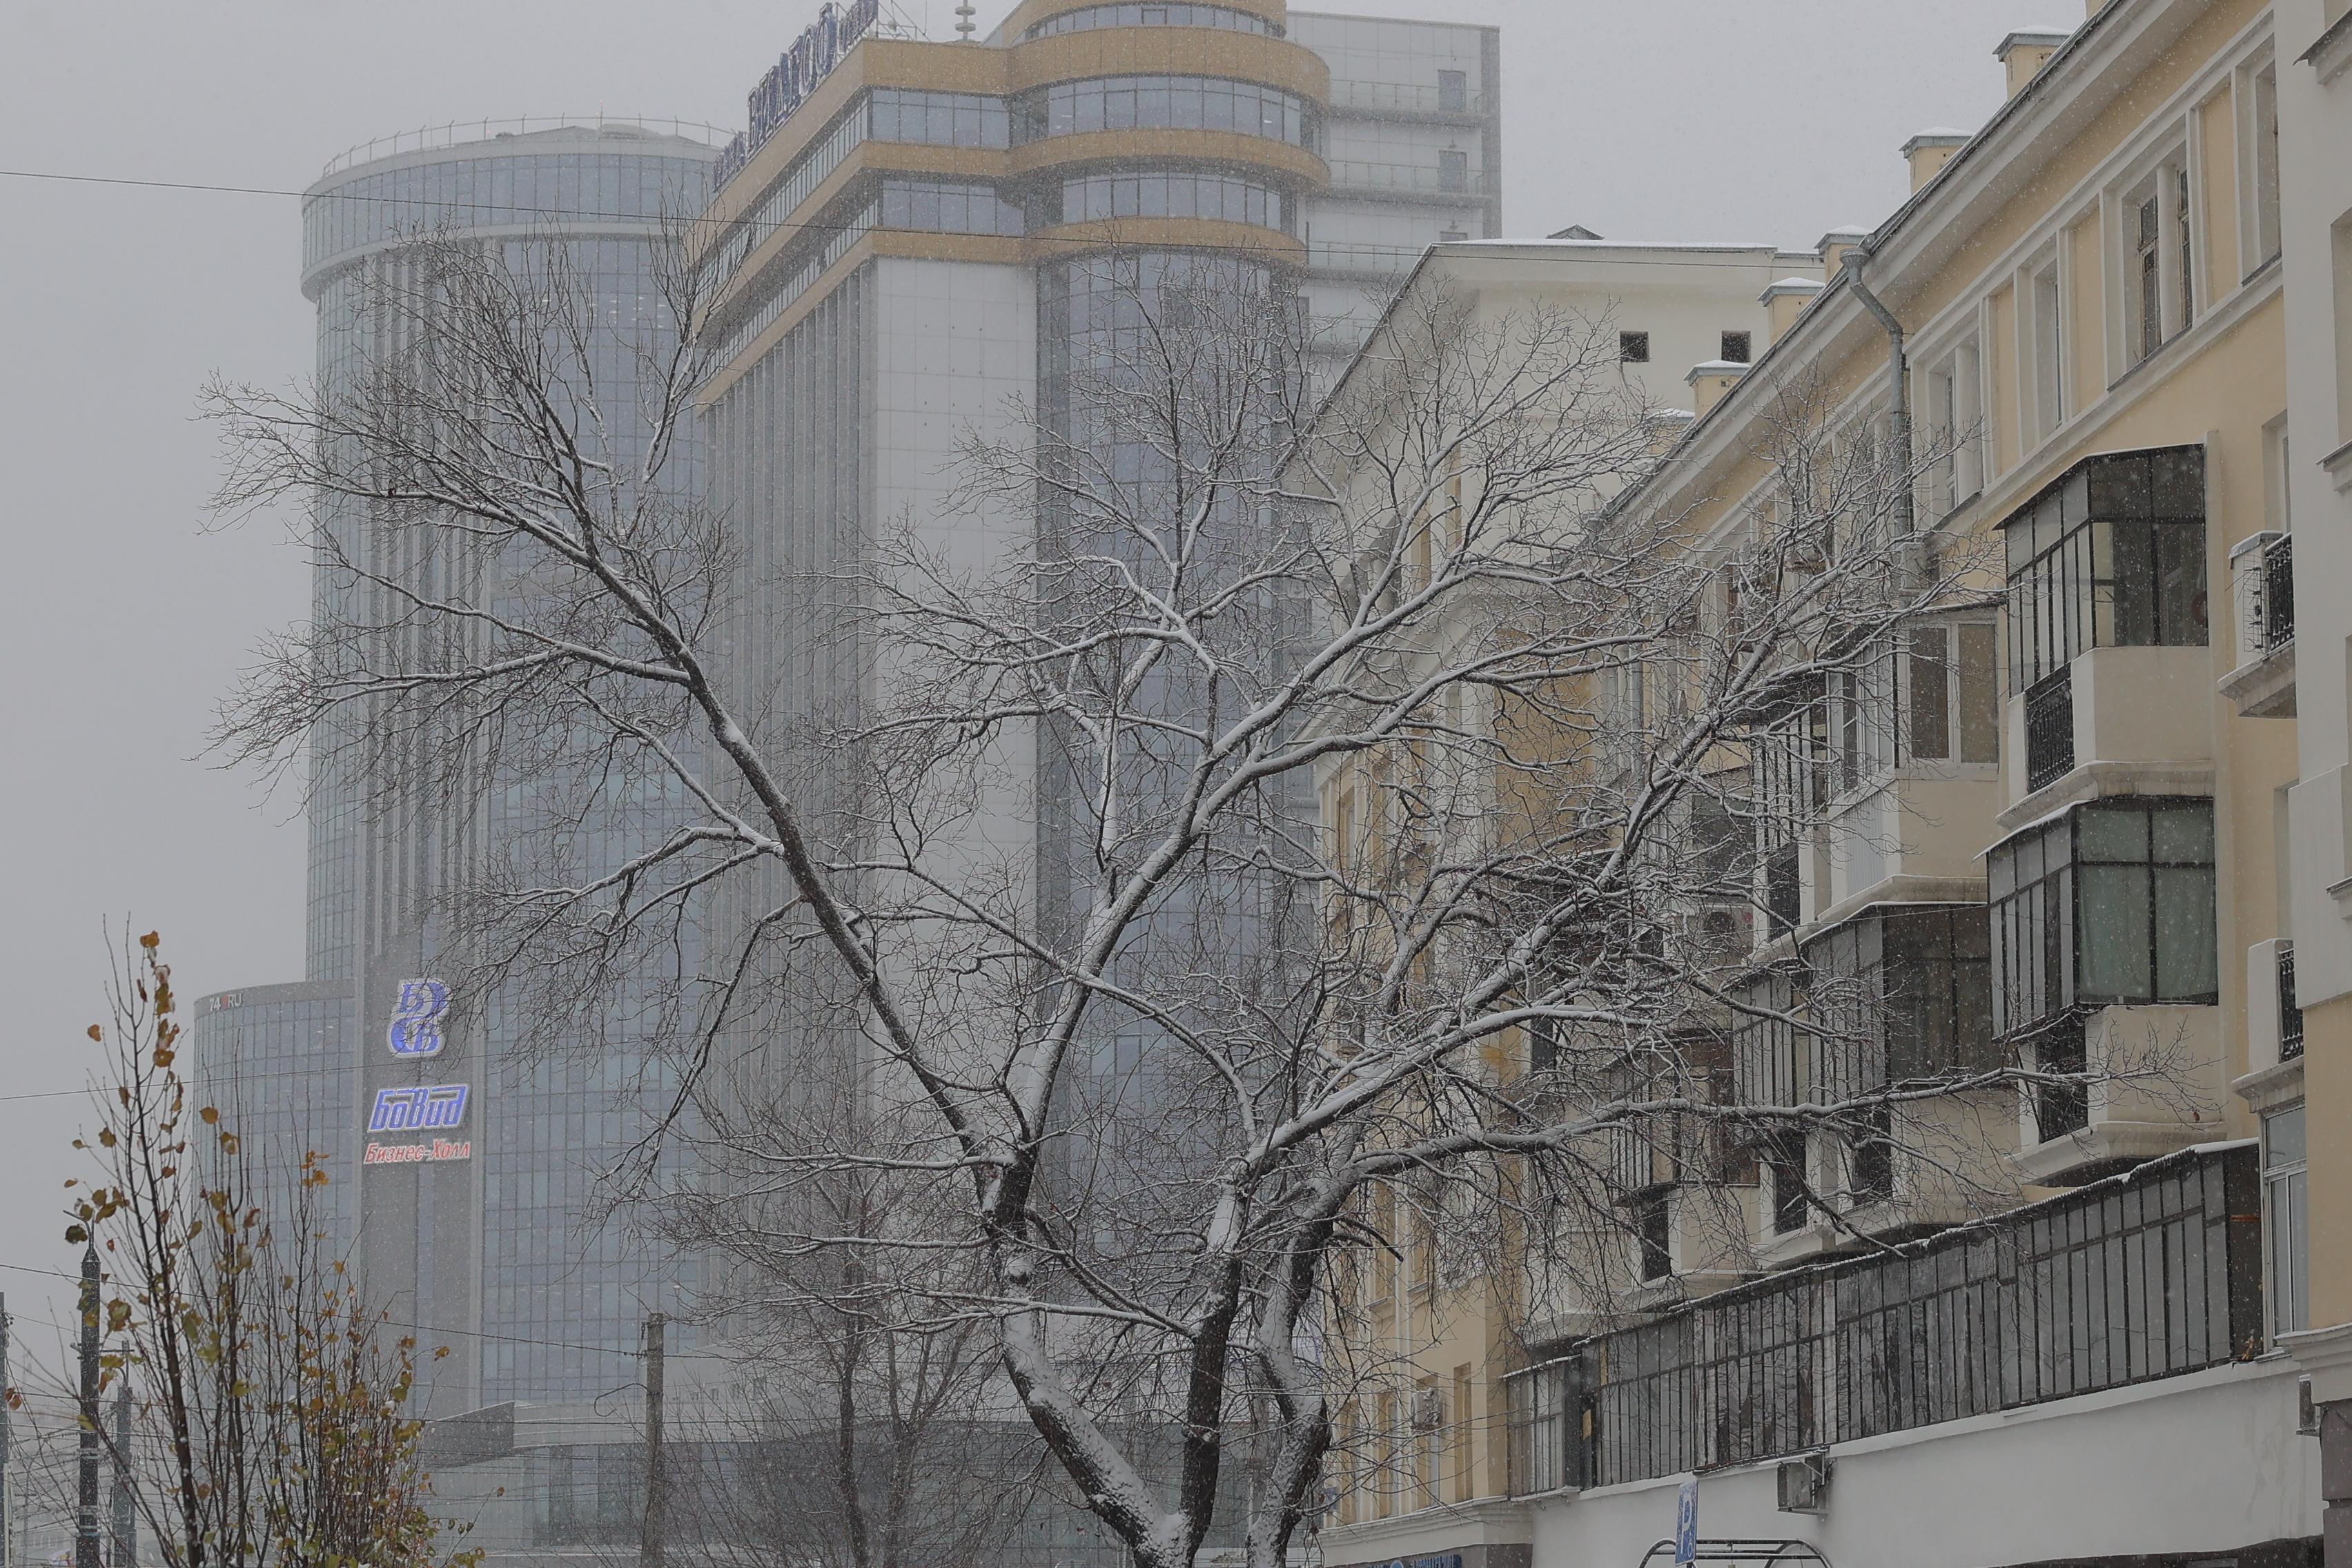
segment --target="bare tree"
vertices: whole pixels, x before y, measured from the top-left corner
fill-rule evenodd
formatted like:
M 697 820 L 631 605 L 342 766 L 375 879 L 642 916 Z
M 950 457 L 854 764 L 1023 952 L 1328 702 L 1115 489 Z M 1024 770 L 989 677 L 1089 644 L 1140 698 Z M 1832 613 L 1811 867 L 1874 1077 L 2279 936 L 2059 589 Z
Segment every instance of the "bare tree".
M 312 544 L 357 589 L 276 650 L 226 715 L 232 753 L 274 758 L 323 732 L 401 752 L 427 732 L 455 774 L 578 757 L 682 803 L 682 821 L 594 874 L 541 880 L 485 868 L 463 908 L 480 992 L 539 995 L 551 1021 L 581 1018 L 581 984 L 672 948 L 684 1087 L 745 1185 L 738 1223 L 794 1268 L 793 1303 L 905 1339 L 983 1327 L 1006 1385 L 1080 1497 L 1145 1568 L 1185 1568 L 1224 1517 L 1258 1568 L 1280 1563 L 1310 1510 L 1345 1388 L 1345 1279 L 1387 1247 L 1374 1202 L 1583 1209 L 1608 1225 L 1611 1150 L 1670 1127 L 1869 1126 L 1895 1138 L 1906 1104 L 2016 1083 L 2004 1061 L 1918 1089 L 1858 1073 L 1790 1105 L 1726 1095 L 1700 1039 L 1757 1015 L 1826 1037 L 1820 1016 L 1758 1006 L 1692 923 L 1704 909 L 1764 903 L 1776 835 L 1818 827 L 1819 801 L 1756 792 L 1844 682 L 1864 679 L 1909 621 L 1982 601 L 1964 550 L 1898 528 L 1922 462 L 1791 390 L 1754 525 L 1707 538 L 1641 500 L 1661 426 L 1624 382 L 1612 323 L 1551 310 L 1485 320 L 1441 294 L 1402 303 L 1374 353 L 1310 417 L 1300 311 L 1250 267 L 1117 255 L 1071 266 L 1097 307 L 1044 400 L 1010 439 L 969 444 L 959 510 L 876 529 L 784 583 L 750 577 L 730 522 L 662 483 L 704 375 L 692 281 L 664 279 L 674 330 L 634 368 L 627 407 L 600 409 L 575 299 L 535 271 L 449 246 L 430 266 L 435 351 L 376 363 L 362 385 L 293 397 L 223 386 L 211 403 L 235 458 L 222 509 L 332 497 L 418 558 L 464 563 L 425 583 L 322 529 Z M 855 674 L 852 699 L 781 722 L 727 637 L 788 593 Z M 1013 516 L 1019 543 L 981 562 L 946 547 L 961 517 Z M 769 1092 L 815 1053 L 856 1085 L 849 1103 Z M 1722 854 L 1691 854 L 1691 835 L 1725 820 L 1748 831 Z M 373 306 L 396 317 L 426 302 L 389 291 Z

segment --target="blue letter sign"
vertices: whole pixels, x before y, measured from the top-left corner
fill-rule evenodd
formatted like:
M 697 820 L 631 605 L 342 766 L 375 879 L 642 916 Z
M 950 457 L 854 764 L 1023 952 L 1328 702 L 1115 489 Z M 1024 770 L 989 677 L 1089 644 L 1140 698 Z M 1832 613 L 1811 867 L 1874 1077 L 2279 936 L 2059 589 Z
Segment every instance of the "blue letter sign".
M 449 1004 L 448 987 L 435 978 L 403 981 L 388 1033 L 388 1046 L 394 1056 L 428 1057 L 439 1054 L 446 1043 L 441 1020 Z
M 467 1084 L 383 1089 L 376 1092 L 368 1129 L 370 1133 L 457 1129 L 462 1125 L 468 1094 Z

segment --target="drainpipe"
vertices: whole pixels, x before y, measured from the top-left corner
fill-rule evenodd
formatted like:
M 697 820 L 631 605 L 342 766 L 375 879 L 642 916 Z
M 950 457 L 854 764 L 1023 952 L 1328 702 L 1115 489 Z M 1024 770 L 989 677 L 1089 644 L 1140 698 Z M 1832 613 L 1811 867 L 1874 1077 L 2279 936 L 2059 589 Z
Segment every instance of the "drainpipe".
M 1878 321 L 1889 337 L 1891 388 L 1890 405 L 1890 440 L 1902 460 L 1904 478 L 1896 498 L 1896 521 L 1898 535 L 1908 538 L 1916 532 L 1915 485 L 1910 471 L 1914 459 L 1907 386 L 1907 363 L 1905 331 L 1895 316 L 1869 288 L 1864 279 L 1864 267 L 1870 253 L 1865 246 L 1855 246 L 1843 258 L 1844 273 L 1856 297 Z

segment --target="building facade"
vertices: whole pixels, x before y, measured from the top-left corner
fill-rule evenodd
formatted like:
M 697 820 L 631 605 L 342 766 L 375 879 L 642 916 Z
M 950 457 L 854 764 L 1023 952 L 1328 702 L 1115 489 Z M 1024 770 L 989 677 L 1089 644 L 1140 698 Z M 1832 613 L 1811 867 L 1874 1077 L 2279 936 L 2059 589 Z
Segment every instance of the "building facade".
M 625 1381 L 646 1314 L 673 1309 L 691 1285 L 689 1261 L 641 1247 L 597 1216 L 595 1184 L 667 1105 L 663 1068 L 646 1029 L 605 1031 L 594 1056 L 520 1053 L 521 1024 L 494 998 L 453 998 L 438 975 L 454 963 L 445 901 L 492 857 L 521 865 L 599 864 L 661 828 L 658 807 L 599 804 L 576 816 L 553 778 L 503 776 L 471 798 L 436 793 L 434 770 L 370 755 L 346 717 L 320 739 L 311 763 L 306 981 L 204 998 L 196 1007 L 196 1070 L 248 1117 L 248 1133 L 327 1155 L 332 1206 L 371 1297 L 452 1353 L 426 1372 L 425 1413 L 437 1416 L 499 1401 L 592 1398 Z M 616 397 L 663 314 L 655 279 L 658 253 L 708 198 L 715 141 L 632 123 L 485 125 L 478 140 L 448 132 L 372 145 L 341 160 L 305 195 L 302 289 L 319 309 L 319 384 L 328 397 L 353 389 L 377 356 L 405 352 L 420 318 L 383 301 L 415 281 L 418 245 L 446 239 L 504 251 L 510 265 L 558 246 L 594 309 L 597 363 Z M 330 503 L 323 523 L 365 575 L 425 589 L 440 570 L 350 505 Z M 369 617 L 342 600 L 368 592 L 363 578 L 321 561 L 313 587 L 321 619 Z
M 1753 750 L 1754 889 L 1735 918 L 1753 975 L 1719 1041 L 1727 1105 L 1783 1110 L 1899 1089 L 1900 1136 L 1837 1125 L 1759 1133 L 1738 1161 L 1642 1157 L 1612 1165 L 1622 1221 L 1590 1241 L 1622 1289 L 1541 1300 L 1517 1280 L 1437 1288 L 1389 1409 L 1352 1414 L 1415 1461 L 1346 1469 L 1321 1549 L 1330 1563 L 1639 1563 L 1670 1549 L 1685 1497 L 1696 1497 L 1700 1559 L 1938 1564 L 2318 1563 L 2326 1500 L 2352 1494 L 2315 1437 L 2352 1390 L 2332 1184 L 2324 1011 L 2352 981 L 2341 956 L 2343 691 L 2297 695 L 2296 645 L 2332 636 L 2347 577 L 2290 542 L 2343 510 L 2342 398 L 2347 26 L 2322 7 L 2230 0 L 2107 0 L 2074 30 L 2018 33 L 2000 44 L 2012 96 L 1981 131 L 1912 141 L 1913 196 L 1875 230 L 1824 237 L 1814 290 L 1783 296 L 1752 367 L 1700 367 L 1698 416 L 1631 500 L 1681 517 L 1701 557 L 1775 516 L 1770 432 L 1790 386 L 1811 386 L 1832 428 L 1908 435 L 1919 531 L 1982 591 L 1979 606 L 1924 619 L 1886 650 L 1887 680 L 1832 687 Z M 1835 1060 L 1780 1022 L 1865 987 L 1875 1021 Z

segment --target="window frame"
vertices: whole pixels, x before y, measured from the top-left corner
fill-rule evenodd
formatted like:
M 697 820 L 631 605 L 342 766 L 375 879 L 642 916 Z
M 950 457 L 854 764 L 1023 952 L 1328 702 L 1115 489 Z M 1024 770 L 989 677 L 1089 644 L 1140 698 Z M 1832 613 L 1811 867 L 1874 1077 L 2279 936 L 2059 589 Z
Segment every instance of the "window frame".
M 1993 1026 L 1995 1040 L 2018 1040 L 2067 1016 L 2115 1006 L 2219 1005 L 2219 898 L 2214 805 L 2210 796 L 2114 796 L 2081 804 L 2057 817 L 2014 834 L 1987 853 L 1991 931 Z M 2086 947 L 2085 868 L 2144 868 L 2147 985 L 2143 993 L 2088 991 L 2084 984 Z M 2208 963 L 2212 987 L 2191 992 L 2167 984 L 2162 895 L 2166 872 L 2201 871 L 2215 944 Z M 2098 816 L 2142 816 L 2144 859 L 2094 856 L 2084 851 L 2083 823 Z M 2204 816 L 2205 859 L 2160 858 L 2157 818 L 2186 812 Z
M 2265 1111 L 2261 1119 L 2264 1303 L 2273 1343 L 2279 1335 L 2309 1328 L 2309 1224 L 2308 1124 L 2304 1102 Z M 2292 1118 L 2294 1138 L 2292 1152 L 2281 1155 L 2279 1129 Z
M 2017 696 L 2094 648 L 2105 647 L 2210 647 L 2206 453 L 2200 443 L 2096 455 L 2080 461 L 2004 519 L 2010 693 Z M 2136 563 L 2124 558 L 2125 528 L 2148 530 L 2138 544 L 2145 580 L 2124 574 Z M 2138 489 L 2145 499 L 2137 514 L 2122 508 L 2136 486 L 2126 468 L 2144 464 Z M 2194 573 L 2178 579 L 2176 590 L 2186 601 L 2175 606 L 2166 598 L 2168 566 Z M 2195 492 L 2195 514 L 2163 510 L 2184 488 Z M 2144 620 L 2153 635 L 2137 635 Z

